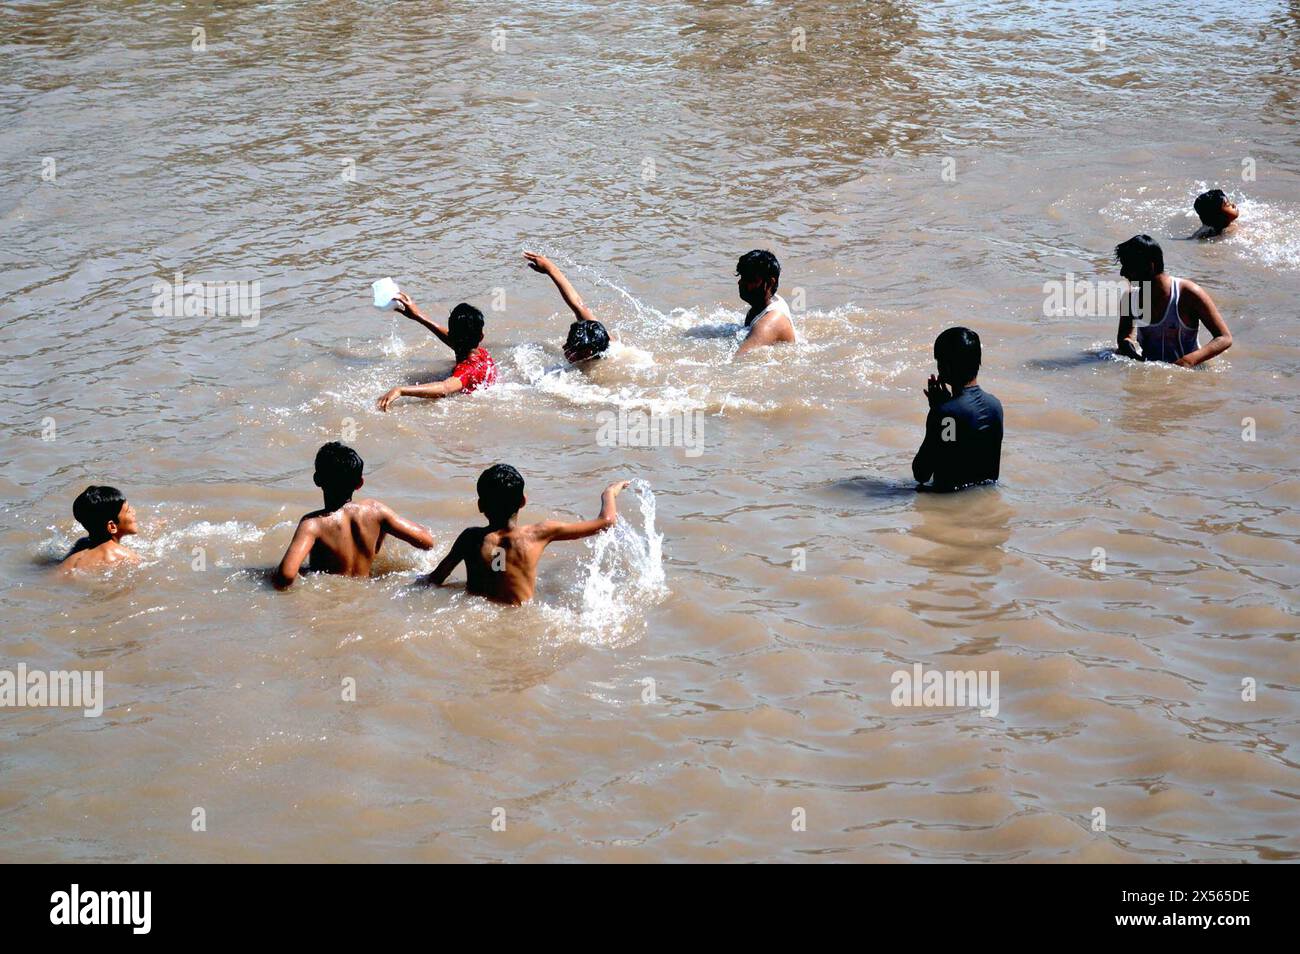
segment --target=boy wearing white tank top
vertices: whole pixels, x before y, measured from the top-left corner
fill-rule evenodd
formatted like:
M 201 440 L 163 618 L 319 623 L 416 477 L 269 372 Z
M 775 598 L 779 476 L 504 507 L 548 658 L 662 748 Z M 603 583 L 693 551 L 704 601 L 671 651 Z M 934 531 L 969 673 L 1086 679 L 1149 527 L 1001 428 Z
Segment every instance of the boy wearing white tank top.
M 1165 274 L 1162 248 L 1148 235 L 1140 234 L 1116 246 L 1115 255 L 1121 266 L 1121 274 L 1135 286 L 1131 295 L 1121 299 L 1117 342 L 1119 354 L 1138 360 L 1166 362 L 1183 367 L 1194 367 L 1227 350 L 1232 345 L 1232 336 L 1210 296 L 1194 282 Z M 1212 338 L 1202 345 L 1199 339 L 1199 329 L 1203 325 Z M 1150 319 L 1144 326 L 1135 324 L 1138 317 Z
M 745 323 L 749 331 L 736 353 L 737 358 L 760 347 L 782 342 L 795 343 L 797 339 L 789 307 L 783 298 L 776 293 L 779 282 L 780 266 L 774 254 L 765 250 L 753 250 L 740 257 L 737 267 L 739 297 L 749 306 Z

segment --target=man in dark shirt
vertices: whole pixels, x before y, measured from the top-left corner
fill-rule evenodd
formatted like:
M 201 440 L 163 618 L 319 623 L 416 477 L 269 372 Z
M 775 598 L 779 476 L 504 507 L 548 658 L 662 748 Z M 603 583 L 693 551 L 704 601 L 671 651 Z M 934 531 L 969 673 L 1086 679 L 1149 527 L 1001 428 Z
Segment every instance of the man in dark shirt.
M 947 491 L 997 479 L 999 475 L 1000 453 L 1003 434 L 1003 409 L 997 398 L 981 389 L 976 380 L 981 361 L 981 349 L 978 334 L 964 327 L 953 327 L 942 332 L 935 341 L 934 353 L 938 366 L 938 376 L 931 375 L 926 388 L 930 409 L 927 419 L 925 439 L 912 464 L 914 477 L 922 485 L 933 478 L 932 490 Z

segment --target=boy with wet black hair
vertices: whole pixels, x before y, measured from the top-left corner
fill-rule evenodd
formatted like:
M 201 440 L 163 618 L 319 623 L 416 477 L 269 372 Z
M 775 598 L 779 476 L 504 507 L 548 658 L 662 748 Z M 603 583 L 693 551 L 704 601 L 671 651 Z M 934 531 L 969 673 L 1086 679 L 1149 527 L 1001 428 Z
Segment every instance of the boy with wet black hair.
M 286 589 L 295 581 L 304 562 L 310 556 L 310 570 L 359 577 L 369 576 L 371 567 L 387 535 L 392 535 L 422 550 L 430 550 L 434 542 L 430 530 L 402 518 L 381 502 L 373 499 L 352 500 L 353 494 L 364 484 L 363 473 L 364 463 L 356 451 L 339 442 L 330 442 L 320 447 L 315 460 L 314 483 L 323 491 L 324 507 L 303 517 L 273 578 L 276 589 Z
M 523 254 L 530 268 L 551 278 L 565 302 L 575 315 L 575 320 L 570 326 L 563 350 L 566 360 L 575 364 L 600 356 L 608 349 L 610 340 L 604 325 L 597 320 L 560 269 L 544 255 L 525 251 Z
M 750 330 L 736 353 L 737 358 L 760 347 L 782 342 L 794 343 L 797 339 L 789 307 L 777 291 L 780 275 L 780 265 L 774 254 L 765 250 L 752 250 L 739 257 L 736 269 L 739 296 L 749 307 L 744 324 Z
M 451 374 L 443 380 L 424 385 L 394 387 L 379 399 L 378 406 L 381 411 L 386 411 L 393 401 L 402 396 L 435 399 L 463 391 L 467 394 L 497 381 L 497 368 L 489 352 L 480 346 L 483 339 L 484 316 L 478 309 L 466 303 L 457 304 L 450 314 L 447 327 L 443 327 L 430 320 L 406 293 L 400 291 L 394 300 L 398 305 L 398 312 L 429 329 L 437 338 L 453 350 L 457 362 Z
M 1194 209 L 1203 225 L 1191 238 L 1195 239 L 1203 239 L 1223 234 L 1239 217 L 1239 210 L 1222 189 L 1214 188 L 1203 193 L 1194 200 Z
M 73 502 L 73 516 L 86 530 L 87 536 L 79 540 L 59 566 L 62 571 L 97 569 L 121 562 L 138 563 L 140 558 L 135 552 L 121 545 L 121 538 L 137 533 L 136 513 L 117 488 L 101 485 L 90 485 Z
M 965 327 L 953 327 L 942 332 L 935 340 L 934 352 L 939 374 L 930 376 L 925 391 L 930 408 L 927 418 L 925 439 L 912 464 L 914 477 L 921 486 L 933 478 L 931 490 L 948 491 L 999 479 L 1000 453 L 1003 436 L 1003 409 L 999 400 L 978 386 L 977 377 L 982 357 L 979 336 Z
M 1121 275 L 1133 285 L 1131 294 L 1120 298 L 1120 315 L 1117 336 L 1118 353 L 1136 360 L 1168 362 L 1183 367 L 1194 367 L 1227 350 L 1232 345 L 1232 336 L 1208 293 L 1193 281 L 1170 277 L 1165 271 L 1162 248 L 1149 235 L 1139 234 L 1115 246 L 1115 256 L 1121 267 Z M 1211 333 L 1211 340 L 1203 345 L 1198 338 L 1201 324 Z M 1140 326 L 1136 324 L 1137 317 L 1147 317 L 1148 323 Z
M 613 526 L 617 520 L 616 498 L 627 485 L 626 481 L 613 482 L 603 491 L 600 515 L 593 520 L 572 522 L 550 520 L 528 525 L 518 525 L 518 513 L 526 503 L 523 478 L 513 466 L 497 463 L 484 471 L 477 481 L 478 507 L 488 521 L 486 526 L 468 528 L 459 535 L 448 554 L 427 579 L 435 585 L 442 585 L 460 562 L 465 562 L 467 591 L 500 603 L 518 605 L 531 599 L 535 591 L 537 566 L 542 553 L 550 543 L 589 537 Z

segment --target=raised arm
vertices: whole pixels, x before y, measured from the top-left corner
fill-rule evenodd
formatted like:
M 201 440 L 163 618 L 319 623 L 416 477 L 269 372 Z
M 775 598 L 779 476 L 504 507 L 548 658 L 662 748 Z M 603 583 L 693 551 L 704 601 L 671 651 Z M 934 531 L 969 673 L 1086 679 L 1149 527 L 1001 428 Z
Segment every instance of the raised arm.
M 628 481 L 616 481 L 608 486 L 602 494 L 600 515 L 595 519 L 586 521 L 568 522 L 550 520 L 537 525 L 539 536 L 544 546 L 552 542 L 580 539 L 594 535 L 613 526 L 617 519 L 616 497 L 628 486 Z
M 1190 293 L 1193 314 L 1212 336 L 1211 340 L 1199 348 L 1179 359 L 1176 363 L 1181 366 L 1192 367 L 1209 360 L 1227 350 L 1232 344 L 1232 336 L 1211 298 L 1203 289 L 1193 283 L 1187 282 L 1184 286 Z
M 317 538 L 314 519 L 303 519 L 299 524 L 287 550 L 273 577 L 273 585 L 280 590 L 287 589 L 297 579 L 301 566 L 308 556 Z
M 388 533 L 421 550 L 428 550 L 433 547 L 434 541 L 432 534 L 427 528 L 405 519 L 386 506 L 382 508 L 382 525 L 384 532 Z
M 443 585 L 452 572 L 464 559 L 467 536 L 471 531 L 467 529 L 459 535 L 448 553 L 426 579 L 434 584 L 439 586 Z
M 596 319 L 561 270 L 545 256 L 530 252 L 523 252 L 524 256 L 532 270 L 548 275 L 554 283 L 568 306 L 579 320 L 595 321 Z
M 427 316 L 405 292 L 400 292 L 395 299 L 399 304 L 398 312 L 422 325 L 432 332 L 443 343 L 449 347 L 453 347 L 449 337 L 449 333 L 447 329 L 428 318 Z

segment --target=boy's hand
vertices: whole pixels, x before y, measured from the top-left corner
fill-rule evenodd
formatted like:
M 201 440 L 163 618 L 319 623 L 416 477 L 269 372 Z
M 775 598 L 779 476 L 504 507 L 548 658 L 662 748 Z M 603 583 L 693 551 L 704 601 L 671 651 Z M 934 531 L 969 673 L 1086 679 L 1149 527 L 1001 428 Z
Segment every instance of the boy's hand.
M 389 405 L 401 395 L 401 387 L 394 387 L 383 395 L 378 402 L 378 409 L 385 412 L 388 410 Z
M 398 303 L 397 312 L 412 319 L 423 317 L 422 313 L 419 308 L 411 298 L 404 292 L 399 292 L 394 301 Z
M 547 274 L 553 266 L 549 259 L 542 255 L 535 253 L 525 251 L 523 254 L 530 268 L 540 273 Z
M 616 481 L 612 483 L 605 489 L 604 494 L 615 497 L 629 485 L 629 481 L 623 480 L 625 481 Z
M 947 384 L 939 381 L 936 375 L 931 374 L 929 377 L 925 391 L 930 407 L 936 407 L 952 398 L 951 390 Z

